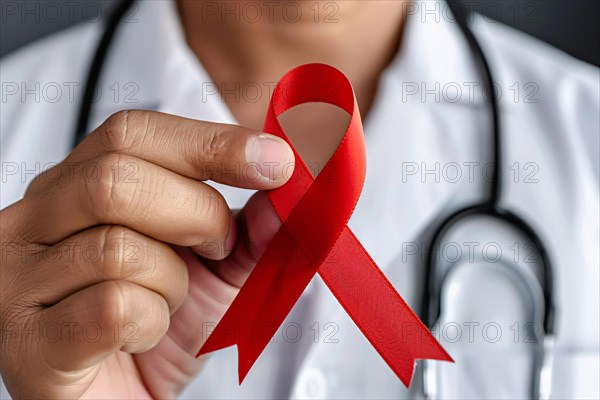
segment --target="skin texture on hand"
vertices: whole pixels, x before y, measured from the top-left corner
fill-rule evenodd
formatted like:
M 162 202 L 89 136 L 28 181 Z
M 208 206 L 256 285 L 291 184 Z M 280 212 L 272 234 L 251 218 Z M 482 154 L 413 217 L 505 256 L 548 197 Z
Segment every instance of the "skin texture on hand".
M 2 338 L 0 345 L 0 370 L 7 388 L 15 398 L 173 398 L 200 369 L 205 359 L 194 357 L 205 339 L 204 324 L 215 324 L 220 319 L 281 223 L 264 192 L 259 192 L 234 216 L 220 193 L 201 181 L 211 179 L 228 185 L 264 190 L 284 184 L 294 156 L 282 140 L 240 127 L 206 123 L 153 112 L 131 111 L 115 114 L 78 146 L 62 163 L 36 178 L 22 200 L 1 211 L 2 261 L 0 268 L 0 318 Z

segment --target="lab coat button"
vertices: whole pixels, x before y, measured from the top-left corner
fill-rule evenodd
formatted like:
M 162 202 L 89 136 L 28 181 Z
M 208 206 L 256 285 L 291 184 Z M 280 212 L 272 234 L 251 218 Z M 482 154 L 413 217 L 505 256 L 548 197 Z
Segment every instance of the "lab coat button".
M 324 375 L 318 370 L 314 368 L 307 368 L 302 371 L 299 378 L 297 387 L 298 389 L 298 398 L 318 399 L 327 397 L 327 384 Z

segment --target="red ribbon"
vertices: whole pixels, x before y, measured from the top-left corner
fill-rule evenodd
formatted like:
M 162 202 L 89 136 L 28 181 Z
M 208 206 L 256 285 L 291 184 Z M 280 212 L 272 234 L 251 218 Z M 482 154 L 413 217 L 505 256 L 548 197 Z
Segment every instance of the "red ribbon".
M 452 360 L 397 292 L 374 262 L 347 225 L 360 196 L 366 173 L 366 154 L 361 119 L 351 84 L 341 72 L 330 66 L 322 64 L 308 64 L 293 69 L 282 78 L 274 91 L 266 118 L 264 131 L 283 138 L 293 147 L 277 120 L 282 113 L 295 106 L 309 102 L 324 102 L 340 107 L 351 116 L 350 124 L 336 151 L 315 179 L 294 148 L 295 168 L 289 183 L 268 193 L 271 202 L 283 223 L 228 310 L 200 350 L 197 356 L 237 344 L 238 348 L 240 384 L 284 320 L 314 275 L 318 273 L 340 303 L 373 346 L 405 385 L 410 386 L 416 359 Z M 257 335 L 238 335 L 239 327 L 256 329 Z

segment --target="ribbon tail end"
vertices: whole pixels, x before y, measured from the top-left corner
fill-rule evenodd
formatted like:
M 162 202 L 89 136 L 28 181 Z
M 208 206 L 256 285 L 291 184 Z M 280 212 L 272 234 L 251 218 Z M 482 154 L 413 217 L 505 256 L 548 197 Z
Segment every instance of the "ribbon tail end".
M 416 366 L 416 360 L 414 360 L 411 367 L 406 369 L 407 370 L 399 371 L 395 371 L 398 377 L 406 388 L 410 387 Z
M 442 348 L 441 349 L 441 353 L 440 351 L 439 355 L 432 357 L 428 357 L 427 359 L 442 361 L 450 362 L 451 363 L 455 363 L 455 362 L 451 356 Z
M 250 371 L 258 357 L 262 351 L 262 347 L 256 347 L 245 345 L 242 343 L 237 343 L 238 357 L 238 370 L 239 384 L 241 385 Z
M 241 386 L 248 373 L 250 368 L 249 368 L 241 363 L 243 362 L 240 361 L 238 366 L 238 370 L 239 384 Z
M 409 388 L 412 381 L 418 360 L 431 360 L 446 361 L 454 363 L 453 359 L 437 341 L 434 341 L 431 346 L 428 346 L 413 350 L 409 355 L 401 358 L 404 360 L 399 363 L 388 363 L 405 387 Z
M 211 345 L 208 340 L 200 349 L 196 355 L 196 359 L 197 358 L 203 355 L 219 350 L 229 346 L 219 346 Z
M 411 355 L 411 359 L 409 363 L 405 364 L 403 368 L 395 369 L 394 371 L 406 388 L 410 387 L 414 374 L 416 366 L 418 360 L 431 360 L 446 361 L 454 363 L 454 361 L 450 355 L 440 346 L 438 344 L 436 351 L 429 351 L 415 354 Z
M 209 336 L 209 338 L 197 353 L 196 358 L 206 354 L 232 346 L 237 347 L 238 357 L 238 369 L 239 385 L 241 385 L 260 354 L 262 348 L 254 348 L 250 346 L 244 345 L 244 343 L 220 343 L 217 341 L 211 341 Z
M 413 354 L 413 358 L 416 360 L 433 360 L 444 361 L 454 363 L 453 359 L 446 351 L 437 341 L 433 340 L 432 345 L 426 348 L 420 349 Z
M 219 331 L 216 335 L 214 331 L 208 338 L 199 350 L 197 354 L 196 353 L 196 358 L 209 353 L 229 347 L 236 344 L 234 341 L 224 340 L 219 340 L 221 336 Z

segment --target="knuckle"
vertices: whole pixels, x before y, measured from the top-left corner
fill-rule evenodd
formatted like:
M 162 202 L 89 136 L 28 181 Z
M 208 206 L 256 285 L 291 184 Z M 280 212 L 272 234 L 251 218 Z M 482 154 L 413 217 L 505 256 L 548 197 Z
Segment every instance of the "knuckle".
M 123 285 L 122 281 L 117 281 L 113 280 L 104 282 L 98 285 L 97 289 L 98 293 L 96 295 L 99 302 L 95 312 L 95 321 L 102 327 L 112 326 L 116 323 L 120 323 L 125 321 L 127 317 L 127 297 L 125 292 L 126 288 Z
M 201 140 L 198 142 L 202 148 L 198 149 L 198 154 L 203 154 L 204 161 L 209 162 L 213 162 L 219 160 L 223 152 L 225 151 L 227 142 L 226 138 L 227 136 L 227 130 L 222 126 L 214 124 L 208 124 L 202 133 Z
M 151 112 L 139 110 L 123 110 L 111 115 L 102 125 L 98 132 L 100 136 L 100 141 L 105 151 L 123 152 L 128 150 L 140 140 L 145 140 L 146 135 L 153 135 L 155 131 L 155 125 L 152 121 L 153 114 Z
M 105 279 L 109 280 L 118 279 L 125 279 L 139 273 L 143 270 L 144 260 L 140 257 L 145 253 L 140 235 L 130 229 L 123 226 L 115 225 L 111 225 L 102 230 L 100 234 L 100 240 L 102 251 L 102 273 Z
M 105 148 L 115 151 L 120 151 L 126 149 L 128 144 L 129 124 L 130 115 L 131 111 L 127 110 L 119 111 L 111 115 L 105 122 L 100 130 L 101 140 Z
M 89 174 L 84 174 L 83 178 L 84 186 L 84 191 L 90 206 L 91 213 L 100 221 L 107 221 L 113 214 L 122 212 L 128 205 L 132 197 L 122 193 L 123 185 L 119 185 L 119 176 L 123 175 L 125 168 L 123 164 L 123 158 L 120 154 L 110 153 L 102 156 L 95 162 L 93 176 L 86 176 Z

